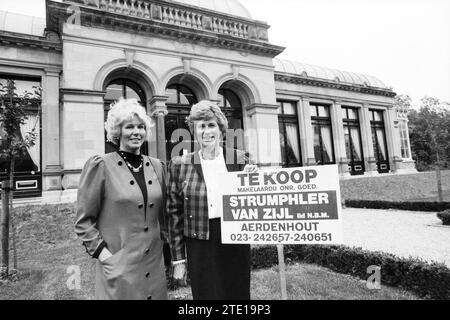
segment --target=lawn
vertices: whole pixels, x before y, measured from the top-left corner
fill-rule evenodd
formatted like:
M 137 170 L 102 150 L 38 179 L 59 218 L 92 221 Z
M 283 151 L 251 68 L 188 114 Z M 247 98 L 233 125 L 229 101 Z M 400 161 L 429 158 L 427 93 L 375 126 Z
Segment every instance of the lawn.
M 73 232 L 73 223 L 75 218 L 74 204 L 30 206 L 16 208 L 16 222 L 18 226 L 18 251 L 19 271 L 13 282 L 0 282 L 0 300 L 21 299 L 92 299 L 94 291 L 94 267 L 95 261 L 88 256 Z M 346 275 L 335 273 L 325 268 L 309 264 L 293 264 L 287 266 L 287 286 L 289 299 L 297 300 L 310 299 L 386 299 L 390 300 L 405 299 L 419 299 L 414 294 L 395 288 L 382 286 L 381 290 L 369 290 L 364 281 Z M 281 299 L 277 269 L 273 268 L 252 271 L 252 299 L 272 300 Z M 71 266 L 79 269 L 81 277 L 81 286 L 79 290 L 70 290 L 67 285 L 68 280 L 71 275 L 68 271 Z M 169 291 L 169 299 L 191 299 L 190 289 L 186 287 Z
M 436 173 L 434 172 L 421 172 L 416 174 L 400 175 L 390 175 L 371 177 L 364 177 L 342 180 L 340 182 L 341 194 L 342 200 L 374 200 L 397 201 L 437 201 L 437 192 Z M 442 188 L 444 196 L 444 201 L 450 201 L 450 170 L 441 171 L 442 183 Z

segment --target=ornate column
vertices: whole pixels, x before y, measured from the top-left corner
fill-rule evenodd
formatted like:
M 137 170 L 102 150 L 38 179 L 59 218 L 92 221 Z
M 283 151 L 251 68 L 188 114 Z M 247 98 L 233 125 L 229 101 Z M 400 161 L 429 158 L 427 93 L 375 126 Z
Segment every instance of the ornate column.
M 364 161 L 365 167 L 365 171 L 366 169 L 365 175 L 378 175 L 378 171 L 376 165 L 376 161 L 374 151 L 371 128 L 369 106 L 366 102 L 361 109 L 361 123 L 360 121 L 361 129 L 361 133 L 363 145 Z
M 337 166 L 338 164 L 339 172 L 342 176 L 350 176 L 348 168 L 348 159 L 346 158 L 346 154 L 345 139 L 343 123 L 342 109 L 342 105 L 340 101 L 334 101 L 331 110 L 331 116 L 333 136 L 333 140 L 335 152 L 335 159 Z
M 150 155 L 158 158 L 164 161 L 168 160 L 166 153 L 166 143 L 165 130 L 164 119 L 168 112 L 166 104 L 168 97 L 166 96 L 153 96 L 149 103 L 149 109 L 151 117 L 155 120 L 156 124 L 156 128 L 153 132 L 151 141 L 149 141 L 149 151 Z M 153 152 L 156 151 L 156 154 Z
M 41 139 L 42 157 L 41 165 L 42 163 L 43 185 L 43 191 L 61 190 L 62 163 L 60 145 L 60 123 L 59 100 L 59 78 L 61 70 L 56 68 L 54 69 L 45 69 L 45 74 L 43 78 L 42 85 L 43 89 L 42 94 L 42 112 L 41 116 L 42 122 L 42 135 Z
M 310 100 L 308 96 L 303 96 L 300 100 L 300 106 L 298 115 L 299 117 L 300 135 L 302 155 L 302 162 L 304 166 L 316 165 L 315 157 L 314 152 L 314 138 L 312 125 L 311 121 Z

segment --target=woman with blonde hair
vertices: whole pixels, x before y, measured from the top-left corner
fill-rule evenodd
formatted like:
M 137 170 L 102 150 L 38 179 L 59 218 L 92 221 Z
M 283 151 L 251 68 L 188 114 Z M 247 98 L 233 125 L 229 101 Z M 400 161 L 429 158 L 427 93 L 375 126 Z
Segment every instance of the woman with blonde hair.
M 138 104 L 137 99 L 121 99 L 109 110 L 105 126 L 108 139 L 118 146 L 118 151 L 101 156 L 94 156 L 87 161 L 81 174 L 77 198 L 77 217 L 75 225 L 75 232 L 82 241 L 88 254 L 97 259 L 95 295 L 95 299 L 167 299 L 167 292 L 163 253 L 163 242 L 166 237 L 166 225 L 164 216 L 166 187 L 165 182 L 165 168 L 163 163 L 157 159 L 142 155 L 140 151 L 143 144 L 151 135 L 152 120 L 147 115 L 144 108 Z

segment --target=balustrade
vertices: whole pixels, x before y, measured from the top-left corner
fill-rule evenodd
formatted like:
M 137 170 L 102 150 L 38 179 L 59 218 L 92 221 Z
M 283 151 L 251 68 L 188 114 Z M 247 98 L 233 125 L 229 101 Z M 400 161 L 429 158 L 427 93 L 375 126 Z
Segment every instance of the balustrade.
M 226 18 L 222 15 L 207 14 L 201 11 L 197 11 L 194 9 L 189 9 L 182 5 L 161 2 L 148 0 L 101 0 L 97 1 L 71 0 L 71 2 L 77 2 L 83 5 L 92 6 L 104 11 L 135 17 L 161 21 L 165 23 L 198 30 L 209 31 L 221 34 L 229 35 L 238 38 L 245 39 L 249 39 L 249 25 L 252 31 L 251 38 L 255 40 L 255 32 L 259 40 L 268 41 L 263 37 L 259 37 L 259 33 L 255 28 L 262 30 L 261 34 L 267 35 L 267 27 L 263 26 L 258 27 L 253 25 L 248 24 L 239 19 L 233 18 Z

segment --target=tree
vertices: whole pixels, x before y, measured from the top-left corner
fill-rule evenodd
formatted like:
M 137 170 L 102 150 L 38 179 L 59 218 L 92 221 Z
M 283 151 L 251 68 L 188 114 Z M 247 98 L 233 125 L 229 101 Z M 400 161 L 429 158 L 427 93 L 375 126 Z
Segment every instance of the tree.
M 413 152 L 413 156 L 416 160 L 418 170 L 426 170 L 434 167 L 436 171 L 438 198 L 439 202 L 443 200 L 440 168 L 450 168 L 450 104 L 445 102 L 440 102 L 437 98 L 425 96 L 421 101 L 421 105 L 419 111 L 413 111 L 409 113 L 410 129 L 410 135 L 411 145 Z
M 433 97 L 425 97 L 421 99 L 421 104 L 419 110 L 412 110 L 408 113 L 411 146 L 413 157 L 416 161 L 417 170 L 421 171 L 433 169 L 434 165 L 439 165 L 439 168 L 450 168 L 450 104 L 445 102 L 441 102 L 437 99 Z
M 17 89 L 14 80 L 6 80 L 6 84 L 0 83 L 0 124 L 2 129 L 1 136 L 6 142 L 5 146 L 0 151 L 0 158 L 6 160 L 7 164 L 7 174 L 9 178 L 8 183 L 3 183 L 3 186 L 8 186 L 7 192 L 8 196 L 3 198 L 1 202 L 5 202 L 7 197 L 11 203 L 7 204 L 3 203 L 2 218 L 2 231 L 1 235 L 2 251 L 2 268 L 0 271 L 0 277 L 8 276 L 9 272 L 9 224 L 12 213 L 14 164 L 16 159 L 25 155 L 28 148 L 34 146 L 39 128 L 34 127 L 30 132 L 28 132 L 22 137 L 20 129 L 27 119 L 26 108 L 34 107 L 40 109 L 41 88 L 35 87 L 35 93 L 26 92 L 21 95 L 17 94 Z M 12 223 L 13 242 L 13 246 L 15 250 L 15 227 Z M 17 263 L 16 254 L 14 249 L 14 264 L 17 269 Z

